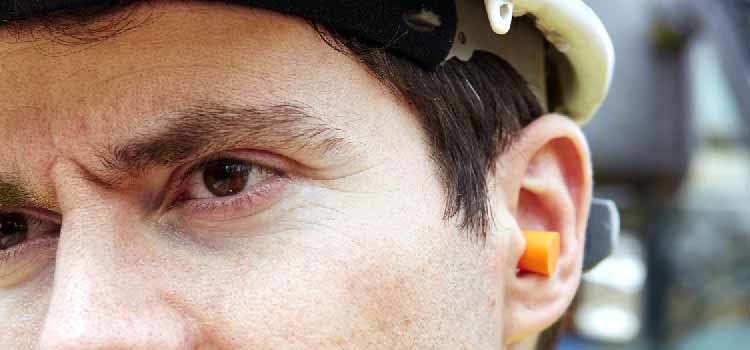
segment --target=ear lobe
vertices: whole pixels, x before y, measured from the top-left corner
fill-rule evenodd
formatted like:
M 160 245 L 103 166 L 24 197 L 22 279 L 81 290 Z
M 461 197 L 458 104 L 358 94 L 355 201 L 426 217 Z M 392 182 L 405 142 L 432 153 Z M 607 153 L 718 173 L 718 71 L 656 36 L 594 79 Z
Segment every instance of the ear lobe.
M 504 335 L 507 343 L 514 342 L 532 334 L 539 333 L 560 318 L 573 298 L 578 287 L 581 273 L 585 229 L 591 197 L 591 172 L 589 150 L 580 128 L 568 119 L 558 115 L 545 115 L 525 128 L 514 149 L 516 154 L 510 156 L 501 164 L 514 169 L 505 175 L 518 177 L 514 179 L 504 179 L 508 201 L 516 201 L 509 206 L 514 208 L 519 231 L 514 232 L 509 254 L 516 263 L 524 251 L 525 243 L 520 230 L 533 231 L 554 231 L 560 233 L 560 254 L 555 272 L 549 277 L 517 271 L 515 265 L 508 267 L 506 283 Z

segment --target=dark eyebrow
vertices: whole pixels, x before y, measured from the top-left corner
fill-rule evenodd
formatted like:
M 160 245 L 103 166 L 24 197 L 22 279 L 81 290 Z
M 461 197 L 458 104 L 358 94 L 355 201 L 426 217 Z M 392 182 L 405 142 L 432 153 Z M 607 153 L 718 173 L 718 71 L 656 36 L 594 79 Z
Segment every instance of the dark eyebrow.
M 36 207 L 39 208 L 52 208 L 52 200 L 43 198 L 42 196 L 36 195 L 30 190 L 19 182 L 15 181 L 13 178 L 0 176 L 0 211 L 4 208 Z
M 5 180 L 0 180 L 0 207 L 10 207 L 17 206 L 21 203 L 29 201 L 29 197 L 28 192 L 21 186 L 15 183 Z
M 260 107 L 229 105 L 212 102 L 202 102 L 184 109 L 166 114 L 159 118 L 157 130 L 140 133 L 122 144 L 107 147 L 104 152 L 97 152 L 107 174 L 104 181 L 115 184 L 124 177 L 135 176 L 150 168 L 176 166 L 189 160 L 197 155 L 210 153 L 250 144 L 272 150 L 285 150 L 295 152 L 303 150 L 313 150 L 323 154 L 344 148 L 349 148 L 353 145 L 342 130 L 331 126 L 320 117 L 313 115 L 303 106 L 292 104 L 285 104 Z

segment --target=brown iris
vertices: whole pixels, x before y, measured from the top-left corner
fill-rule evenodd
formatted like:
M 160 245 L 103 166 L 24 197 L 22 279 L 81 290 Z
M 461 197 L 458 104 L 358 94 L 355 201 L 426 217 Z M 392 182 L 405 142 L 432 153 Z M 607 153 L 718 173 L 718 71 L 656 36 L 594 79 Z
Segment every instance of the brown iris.
M 203 173 L 203 180 L 206 187 L 212 194 L 218 197 L 225 197 L 235 195 L 243 191 L 248 183 L 253 167 L 245 162 L 239 160 L 229 159 L 220 159 L 212 161 L 205 165 Z
M 23 214 L 15 213 L 0 213 L 0 250 L 4 250 L 12 247 L 22 242 L 27 238 L 28 228 L 28 224 L 26 218 Z

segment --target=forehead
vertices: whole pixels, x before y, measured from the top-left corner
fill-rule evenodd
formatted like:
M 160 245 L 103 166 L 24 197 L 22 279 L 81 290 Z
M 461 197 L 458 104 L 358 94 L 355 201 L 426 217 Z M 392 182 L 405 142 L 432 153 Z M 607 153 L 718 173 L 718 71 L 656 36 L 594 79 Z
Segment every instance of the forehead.
M 133 16 L 135 22 L 143 21 L 133 29 L 90 44 L 59 44 L 66 39 L 37 28 L 19 36 L 5 29 L 0 32 L 0 121 L 5 129 L 28 124 L 29 118 L 45 118 L 54 125 L 57 120 L 68 126 L 84 124 L 96 128 L 96 123 L 106 121 L 109 127 L 136 123 L 139 115 L 159 113 L 163 109 L 198 99 L 241 100 L 245 103 L 262 103 L 272 101 L 294 101 L 321 110 L 336 108 L 341 115 L 352 105 L 341 104 L 337 92 L 363 93 L 362 98 L 367 99 L 373 84 L 366 72 L 350 58 L 337 52 L 326 45 L 317 32 L 306 22 L 270 12 L 226 5 L 158 3 L 138 8 Z
M 7 151 L 0 155 L 0 168 L 32 176 L 33 170 L 16 169 L 29 148 L 33 150 L 34 166 L 40 171 L 59 155 L 78 157 L 77 162 L 87 165 L 86 152 L 150 128 L 159 123 L 157 116 L 206 100 L 238 105 L 263 106 L 290 103 L 305 106 L 334 128 L 345 129 L 355 138 L 364 139 L 376 135 L 383 124 L 383 115 L 396 116 L 395 110 L 404 107 L 355 60 L 331 48 L 308 22 L 268 11 L 218 4 L 156 2 L 136 8 L 129 18 L 138 25 L 133 28 L 88 44 L 60 44 L 71 38 L 35 28 L 17 33 L 0 29 L 0 115 L 0 146 Z M 105 18 L 91 26 L 92 31 L 107 23 Z

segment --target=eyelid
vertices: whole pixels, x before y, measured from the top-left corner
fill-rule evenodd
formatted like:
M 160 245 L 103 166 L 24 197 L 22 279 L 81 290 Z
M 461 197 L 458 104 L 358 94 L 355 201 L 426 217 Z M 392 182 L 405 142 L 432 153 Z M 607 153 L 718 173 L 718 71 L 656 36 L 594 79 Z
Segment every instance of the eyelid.
M 26 219 L 29 230 L 46 225 L 51 228 L 42 232 L 31 232 L 31 234 L 48 235 L 54 230 L 59 231 L 62 224 L 60 216 L 54 213 L 45 210 L 26 208 L 10 209 L 4 208 L 0 210 L 0 214 L 4 214 L 15 213 L 24 215 Z M 33 240 L 38 237 L 28 236 L 27 240 Z
M 9 288 L 24 282 L 36 274 L 45 265 L 48 259 L 53 258 L 60 228 L 60 220 L 59 215 L 44 210 L 24 208 L 15 209 L 3 208 L 0 212 L 5 213 L 17 213 L 22 214 L 27 218 L 27 222 L 30 232 L 23 242 L 0 251 L 0 289 Z
M 228 150 L 215 153 L 200 158 L 191 162 L 174 172 L 168 181 L 165 194 L 162 196 L 163 200 L 162 209 L 167 210 L 172 209 L 172 204 L 180 193 L 182 187 L 188 178 L 196 172 L 201 170 L 212 161 L 226 158 L 243 160 L 255 166 L 263 167 L 280 172 L 290 177 L 295 173 L 298 168 L 298 164 L 294 161 L 267 151 L 241 149 L 236 150 Z
M 249 150 L 231 150 L 215 153 L 192 162 L 186 169 L 179 172 L 178 180 L 183 181 L 193 173 L 208 165 L 212 161 L 227 158 L 244 160 L 251 164 L 276 170 L 286 173 L 293 172 L 296 167 L 293 161 L 285 160 L 281 157 L 265 151 Z
M 62 225 L 62 219 L 60 215 L 51 211 L 45 209 L 33 208 L 22 207 L 16 208 L 0 208 L 0 213 L 18 213 L 26 215 L 32 217 L 36 220 L 42 220 L 50 222 L 56 225 Z

